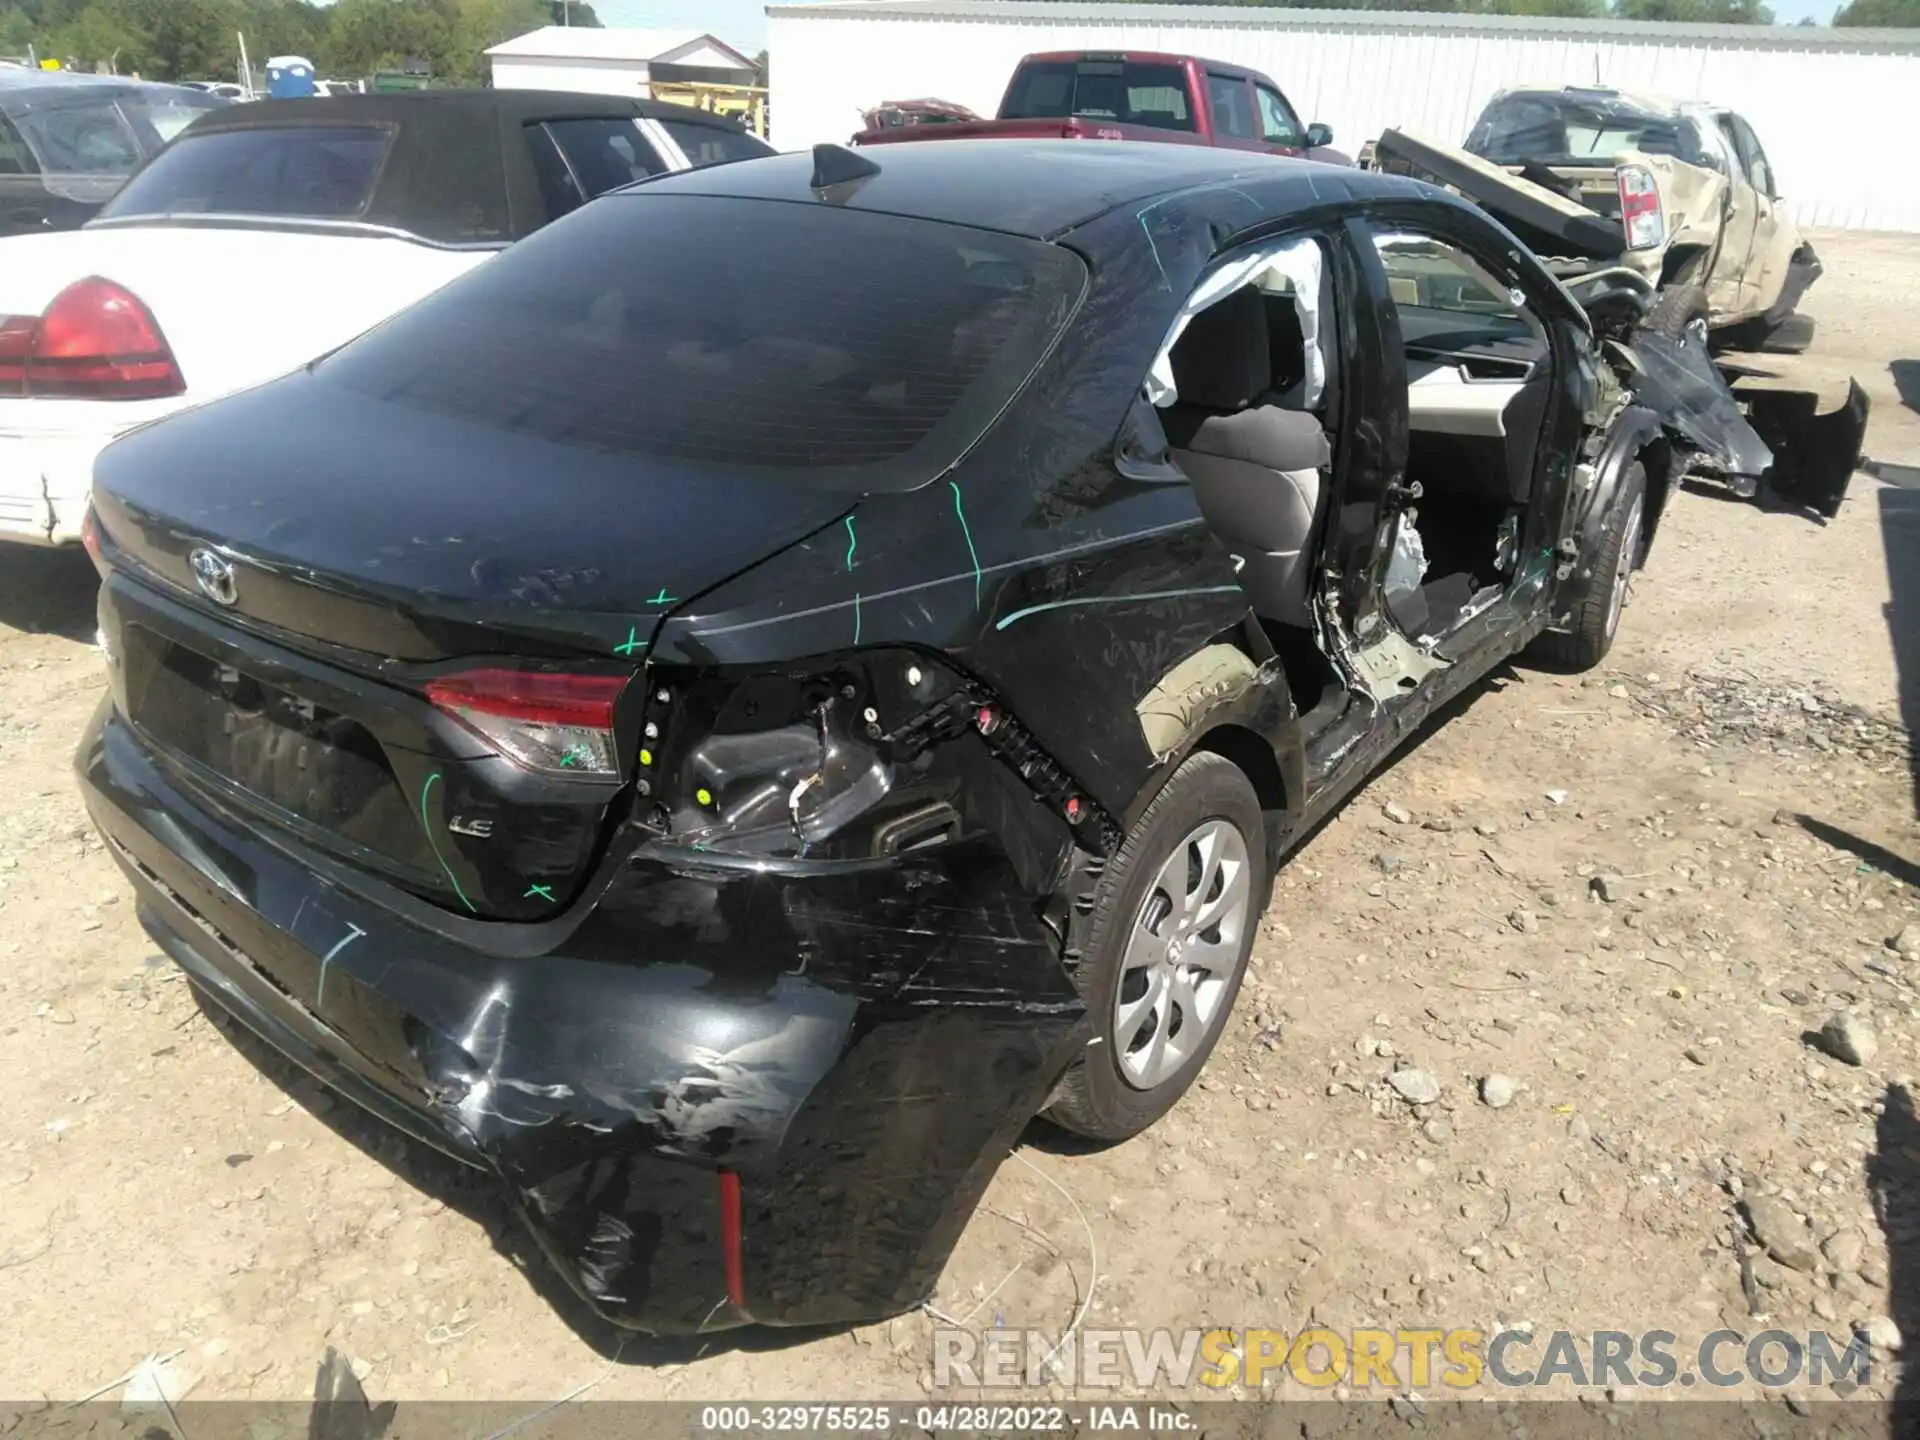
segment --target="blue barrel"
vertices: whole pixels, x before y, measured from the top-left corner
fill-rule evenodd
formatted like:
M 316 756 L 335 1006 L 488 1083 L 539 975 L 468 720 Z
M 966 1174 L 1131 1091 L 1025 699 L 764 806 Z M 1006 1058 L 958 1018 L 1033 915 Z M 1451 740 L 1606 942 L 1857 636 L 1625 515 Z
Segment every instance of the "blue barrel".
M 296 56 L 271 57 L 267 63 L 267 90 L 269 98 L 294 98 L 309 97 L 315 94 L 314 66 L 310 60 Z

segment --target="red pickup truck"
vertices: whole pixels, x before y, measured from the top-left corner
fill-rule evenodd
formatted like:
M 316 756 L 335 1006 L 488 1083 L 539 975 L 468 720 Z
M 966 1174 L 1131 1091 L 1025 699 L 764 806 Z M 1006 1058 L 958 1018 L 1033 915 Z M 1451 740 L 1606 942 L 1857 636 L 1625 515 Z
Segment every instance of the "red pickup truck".
M 1029 55 L 1017 67 L 994 119 L 866 129 L 851 138 L 855 146 L 977 137 L 1129 140 L 1239 148 L 1351 165 L 1351 157 L 1331 148 L 1332 132 L 1324 123 L 1303 124 L 1279 87 L 1269 77 L 1246 68 L 1190 56 L 1135 52 L 1060 52 Z

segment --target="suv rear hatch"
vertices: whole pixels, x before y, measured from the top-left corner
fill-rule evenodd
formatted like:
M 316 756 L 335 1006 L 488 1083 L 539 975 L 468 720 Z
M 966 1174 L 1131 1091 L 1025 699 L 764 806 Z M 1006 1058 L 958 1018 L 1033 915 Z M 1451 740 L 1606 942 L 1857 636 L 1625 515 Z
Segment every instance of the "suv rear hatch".
M 107 565 L 102 630 L 117 653 L 115 700 L 141 735 L 209 798 L 448 907 L 499 918 L 541 919 L 578 893 L 632 793 L 645 656 L 655 628 L 674 607 L 847 514 L 865 490 L 910 488 L 939 474 L 973 443 L 1025 380 L 1079 297 L 1086 270 L 1070 252 L 1032 240 L 851 209 L 666 193 L 651 187 L 580 210 L 308 370 L 134 433 L 103 453 L 96 472 L 93 544 Z

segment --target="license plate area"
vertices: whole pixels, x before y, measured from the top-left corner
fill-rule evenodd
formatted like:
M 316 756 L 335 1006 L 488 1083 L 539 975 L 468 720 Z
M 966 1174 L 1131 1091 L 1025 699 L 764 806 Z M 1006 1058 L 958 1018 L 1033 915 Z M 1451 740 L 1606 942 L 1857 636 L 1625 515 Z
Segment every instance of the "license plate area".
M 435 862 L 378 740 L 358 722 L 141 626 L 128 625 L 123 635 L 128 720 L 152 742 L 254 803 L 257 808 L 330 848 L 356 854 L 410 879 L 430 880 Z

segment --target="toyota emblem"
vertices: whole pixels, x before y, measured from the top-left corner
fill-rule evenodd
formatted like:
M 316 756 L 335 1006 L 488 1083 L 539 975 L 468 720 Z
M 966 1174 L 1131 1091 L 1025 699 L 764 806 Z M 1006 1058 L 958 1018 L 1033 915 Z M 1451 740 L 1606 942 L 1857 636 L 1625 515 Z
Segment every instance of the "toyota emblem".
M 231 562 L 207 548 L 199 547 L 190 552 L 189 562 L 197 586 L 201 593 L 221 606 L 233 606 L 237 599 L 237 586 L 235 569 Z

